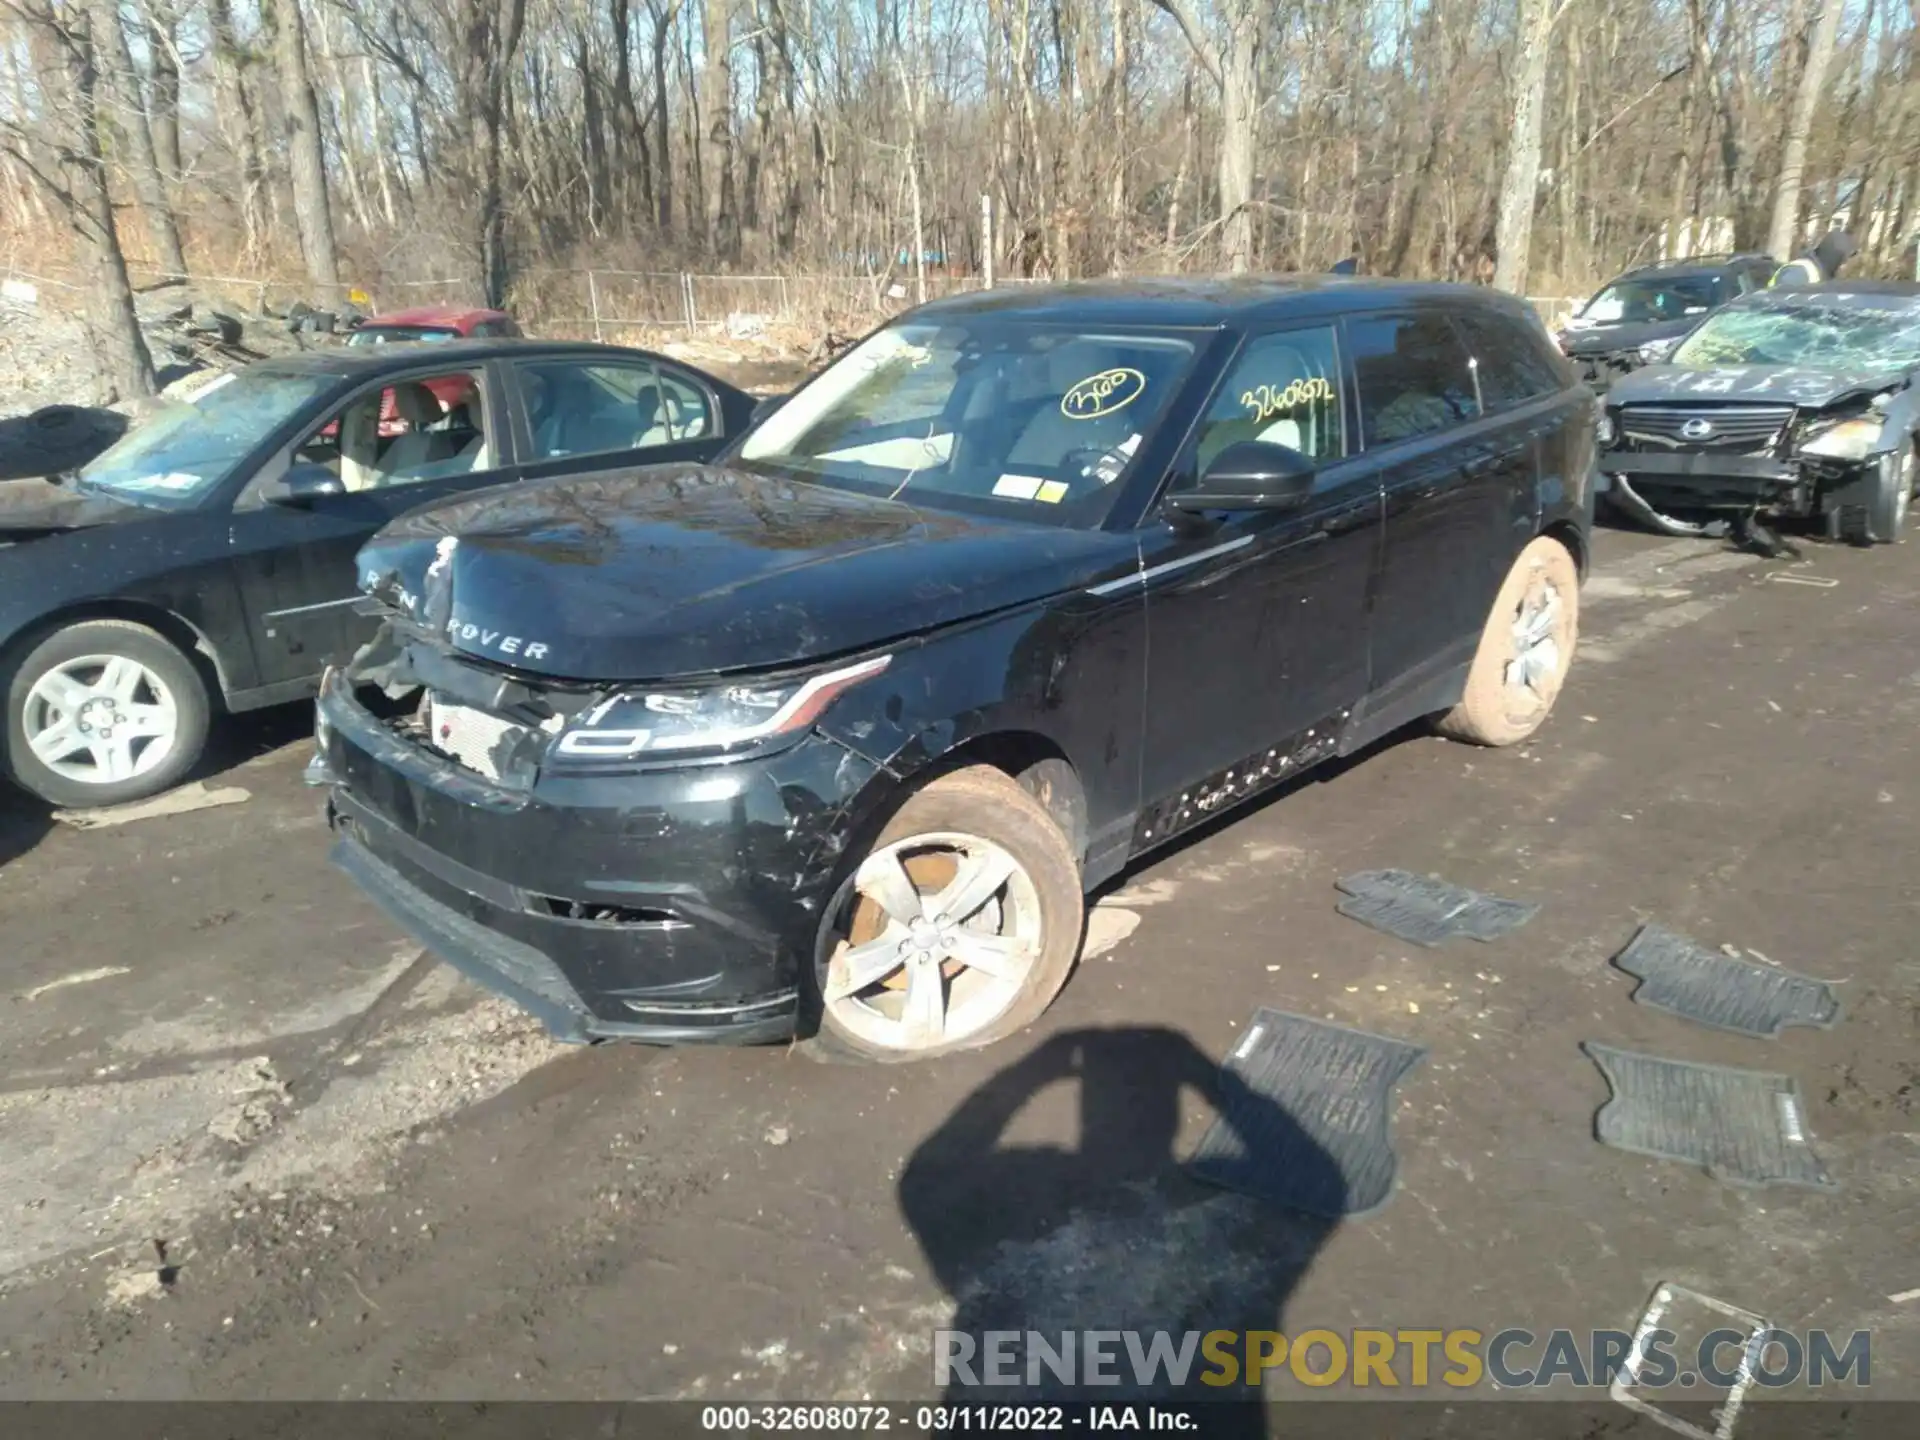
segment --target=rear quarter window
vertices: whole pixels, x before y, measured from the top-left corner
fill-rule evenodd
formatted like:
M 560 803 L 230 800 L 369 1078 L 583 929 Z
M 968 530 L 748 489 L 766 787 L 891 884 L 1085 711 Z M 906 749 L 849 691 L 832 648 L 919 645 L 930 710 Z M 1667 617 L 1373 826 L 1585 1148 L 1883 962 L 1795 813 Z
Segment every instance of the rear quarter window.
M 1437 308 L 1413 314 L 1361 316 L 1347 320 L 1346 327 L 1360 406 L 1365 447 L 1373 448 L 1448 429 L 1477 417 L 1479 411 L 1469 354 L 1460 336 Z
M 1489 413 L 1523 404 L 1565 389 L 1567 382 L 1549 349 L 1544 330 L 1521 318 L 1490 311 L 1472 311 L 1455 315 L 1455 322 L 1475 363 L 1483 406 Z

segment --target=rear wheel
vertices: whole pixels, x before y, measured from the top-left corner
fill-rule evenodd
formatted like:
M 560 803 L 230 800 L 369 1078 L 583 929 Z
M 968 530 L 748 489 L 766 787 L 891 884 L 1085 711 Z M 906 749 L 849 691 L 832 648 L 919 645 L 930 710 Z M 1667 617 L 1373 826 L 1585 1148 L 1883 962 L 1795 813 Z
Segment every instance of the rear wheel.
M 1079 872 L 1070 844 L 1044 808 L 1015 781 L 991 767 L 974 767 L 938 777 L 909 797 L 844 881 L 822 921 L 811 979 L 820 1041 L 835 1051 L 865 1060 L 887 1062 L 921 1059 L 987 1045 L 1037 1019 L 1062 987 L 1078 952 L 1084 914 Z
M 1437 722 L 1441 733 L 1466 742 L 1495 747 L 1514 744 L 1529 737 L 1548 717 L 1571 662 L 1578 634 L 1578 571 L 1572 555 L 1559 541 L 1542 535 L 1529 543 L 1516 560 L 1495 601 L 1470 670 L 1463 700 Z
M 176 785 L 199 759 L 209 726 L 209 694 L 192 661 L 162 635 L 145 626 L 117 620 L 92 620 L 65 626 L 38 642 L 3 678 L 6 705 L 5 762 L 10 779 L 52 804 L 74 807 L 107 806 L 145 798 Z

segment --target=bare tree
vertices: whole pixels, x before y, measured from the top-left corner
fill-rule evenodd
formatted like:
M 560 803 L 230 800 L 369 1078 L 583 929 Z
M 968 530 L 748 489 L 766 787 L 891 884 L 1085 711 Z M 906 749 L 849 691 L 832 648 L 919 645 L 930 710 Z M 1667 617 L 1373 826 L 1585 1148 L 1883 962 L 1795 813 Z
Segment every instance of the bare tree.
M 72 234 L 75 267 L 82 281 L 85 328 L 106 401 L 154 394 L 155 380 L 151 356 L 141 331 L 117 227 L 102 143 L 101 79 L 91 17 L 85 8 L 62 0 L 5 0 L 5 8 L 25 25 L 45 108 L 37 118 L 40 137 L 53 158 L 54 168 L 47 171 L 34 161 L 18 117 L 6 127 L 6 145 L 13 157 L 24 162 L 56 203 Z
M 179 227 L 169 198 L 141 88 L 139 74 L 134 65 L 118 0 L 90 0 L 90 24 L 101 96 L 111 99 L 102 116 L 126 139 L 132 184 L 146 218 L 159 269 L 168 277 L 184 277 L 186 262 Z
M 300 0 L 272 0 L 275 29 L 275 46 L 289 173 L 300 248 L 310 281 L 324 289 L 331 300 L 340 278 L 319 109 L 311 76 Z
M 1797 230 L 1804 172 L 1810 136 L 1835 48 L 1843 6 L 1840 0 L 1823 0 L 1801 74 L 1785 138 L 1775 190 L 1768 240 L 1769 252 L 1784 259 L 1793 252 Z
M 1221 106 L 1218 184 L 1223 257 L 1228 269 L 1238 274 L 1251 268 L 1253 257 L 1252 195 L 1257 97 L 1256 88 L 1263 10 L 1254 0 L 1218 0 L 1227 39 L 1224 49 L 1217 44 L 1187 0 L 1154 0 L 1176 20 L 1194 54 L 1217 87 Z
M 1519 46 L 1514 74 L 1512 135 L 1504 178 L 1500 190 L 1496 222 L 1494 286 L 1511 291 L 1523 291 L 1527 285 L 1533 225 L 1539 186 L 1546 85 L 1553 48 L 1553 33 L 1572 0 L 1521 0 Z

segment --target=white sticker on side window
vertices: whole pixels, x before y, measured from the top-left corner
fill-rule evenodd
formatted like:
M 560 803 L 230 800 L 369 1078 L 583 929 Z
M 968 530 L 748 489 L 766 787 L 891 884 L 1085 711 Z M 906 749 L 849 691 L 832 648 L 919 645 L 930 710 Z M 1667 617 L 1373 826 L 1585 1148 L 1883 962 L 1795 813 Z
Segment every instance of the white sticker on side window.
M 993 488 L 993 495 L 1004 497 L 1030 500 L 1035 498 L 1044 482 L 1041 477 L 1026 476 L 1008 473 L 999 477 Z

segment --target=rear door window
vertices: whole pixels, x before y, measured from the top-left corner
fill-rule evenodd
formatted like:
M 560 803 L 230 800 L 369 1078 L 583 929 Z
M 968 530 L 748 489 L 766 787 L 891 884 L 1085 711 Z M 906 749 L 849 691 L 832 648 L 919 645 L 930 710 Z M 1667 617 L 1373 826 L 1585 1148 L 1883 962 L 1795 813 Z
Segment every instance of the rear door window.
M 1367 316 L 1347 321 L 1347 336 L 1358 394 L 1365 448 L 1373 449 L 1439 432 L 1474 419 L 1480 414 L 1468 350 L 1446 316 L 1434 310 L 1410 315 Z
M 717 422 L 704 390 L 676 374 L 645 362 L 592 363 L 558 359 L 516 366 L 532 434 L 532 456 L 537 459 L 651 449 L 706 437 L 717 432 Z
M 1545 354 L 1546 337 L 1520 319 L 1500 314 L 1470 311 L 1457 314 L 1454 318 L 1469 351 L 1480 386 L 1480 400 L 1489 414 L 1558 392 L 1565 385 L 1552 360 Z

